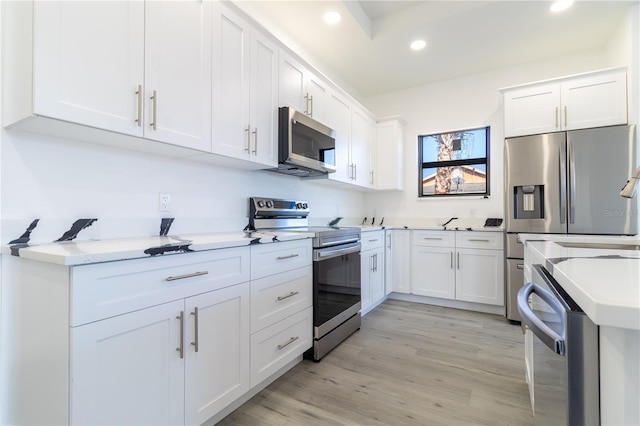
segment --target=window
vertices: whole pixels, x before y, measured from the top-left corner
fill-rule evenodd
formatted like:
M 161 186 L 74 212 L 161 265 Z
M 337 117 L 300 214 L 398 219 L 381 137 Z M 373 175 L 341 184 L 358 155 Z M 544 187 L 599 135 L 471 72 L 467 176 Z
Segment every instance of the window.
M 418 189 L 419 197 L 468 195 L 472 194 L 489 195 L 489 159 L 490 127 L 486 127 L 435 134 L 418 136 L 419 152 L 419 178 Z

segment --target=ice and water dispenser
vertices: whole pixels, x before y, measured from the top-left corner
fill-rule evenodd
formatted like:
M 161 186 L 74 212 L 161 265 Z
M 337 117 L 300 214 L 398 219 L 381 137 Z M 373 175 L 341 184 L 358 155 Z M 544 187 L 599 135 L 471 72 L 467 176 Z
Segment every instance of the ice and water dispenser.
M 514 194 L 514 207 L 513 211 L 514 215 L 514 219 L 540 219 L 544 218 L 544 185 L 525 185 L 521 186 L 513 186 Z

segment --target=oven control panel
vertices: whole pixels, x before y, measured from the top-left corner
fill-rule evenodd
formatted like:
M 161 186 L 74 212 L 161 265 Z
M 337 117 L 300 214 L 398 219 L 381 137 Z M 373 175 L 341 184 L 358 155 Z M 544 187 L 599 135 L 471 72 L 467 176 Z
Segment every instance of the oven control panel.
M 255 197 L 250 197 L 250 218 L 267 217 L 289 217 L 293 216 L 300 217 L 306 217 L 309 213 L 309 207 L 306 201 L 269 198 Z

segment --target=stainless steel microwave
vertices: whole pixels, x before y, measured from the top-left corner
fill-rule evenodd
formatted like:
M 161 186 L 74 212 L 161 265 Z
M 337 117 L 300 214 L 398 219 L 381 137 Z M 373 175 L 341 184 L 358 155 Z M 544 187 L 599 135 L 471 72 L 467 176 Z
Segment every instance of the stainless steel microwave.
M 303 177 L 325 175 L 336 171 L 336 162 L 335 151 L 336 131 L 291 107 L 280 107 L 279 112 L 279 166 L 272 171 Z

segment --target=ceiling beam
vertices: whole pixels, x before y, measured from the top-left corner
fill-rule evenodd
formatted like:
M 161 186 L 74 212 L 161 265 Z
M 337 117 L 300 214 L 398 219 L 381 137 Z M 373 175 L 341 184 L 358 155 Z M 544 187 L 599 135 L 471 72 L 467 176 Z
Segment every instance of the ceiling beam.
M 362 7 L 360 1 L 350 0 L 342 0 L 344 5 L 356 21 L 367 37 L 371 40 L 373 37 L 372 21 Z

